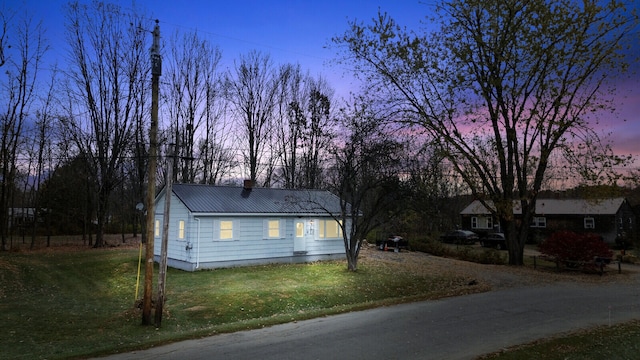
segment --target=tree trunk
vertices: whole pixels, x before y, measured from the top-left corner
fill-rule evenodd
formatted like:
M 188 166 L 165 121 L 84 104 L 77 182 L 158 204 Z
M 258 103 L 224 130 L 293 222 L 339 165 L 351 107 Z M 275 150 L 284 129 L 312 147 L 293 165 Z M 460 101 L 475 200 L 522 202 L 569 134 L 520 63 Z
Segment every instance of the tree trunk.
M 103 247 L 107 245 L 104 239 L 104 234 L 105 224 L 107 220 L 108 210 L 108 200 L 110 196 L 110 191 L 111 187 L 109 182 L 105 182 L 99 192 L 98 197 L 97 221 L 96 240 L 94 248 Z
M 524 265 L 523 259 L 524 247 L 524 242 L 520 241 L 520 232 L 517 228 L 516 223 L 513 219 L 513 217 L 507 219 L 502 219 L 501 222 L 504 227 L 504 233 L 507 240 L 508 247 L 509 261 L 508 260 L 509 265 L 520 266 Z
M 357 256 L 350 251 L 348 251 L 347 254 L 348 270 L 351 271 L 356 272 L 357 270 L 357 264 L 358 260 Z

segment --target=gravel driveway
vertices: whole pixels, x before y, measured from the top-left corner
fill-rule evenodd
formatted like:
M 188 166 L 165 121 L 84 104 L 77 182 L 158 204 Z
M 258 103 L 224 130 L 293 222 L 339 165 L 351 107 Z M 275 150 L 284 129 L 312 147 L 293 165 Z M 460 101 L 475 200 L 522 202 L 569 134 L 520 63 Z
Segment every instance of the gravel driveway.
M 435 256 L 420 252 L 402 251 L 398 253 L 391 251 L 380 251 L 374 246 L 369 245 L 362 248 L 360 255 L 360 261 L 365 262 L 373 260 L 389 263 L 395 263 L 410 268 L 414 271 L 421 273 L 464 276 L 471 281 L 476 281 L 481 285 L 486 285 L 489 290 L 497 290 L 515 287 L 548 284 L 564 281 L 607 284 L 613 282 L 627 282 L 632 281 L 634 275 L 640 274 L 640 265 L 622 264 L 622 273 L 618 274 L 617 263 L 611 264 L 607 267 L 603 276 L 578 272 L 564 271 L 558 272 L 550 268 L 515 267 L 502 265 L 492 265 L 480 264 Z M 539 255 L 537 251 L 530 249 L 525 249 L 524 257 Z

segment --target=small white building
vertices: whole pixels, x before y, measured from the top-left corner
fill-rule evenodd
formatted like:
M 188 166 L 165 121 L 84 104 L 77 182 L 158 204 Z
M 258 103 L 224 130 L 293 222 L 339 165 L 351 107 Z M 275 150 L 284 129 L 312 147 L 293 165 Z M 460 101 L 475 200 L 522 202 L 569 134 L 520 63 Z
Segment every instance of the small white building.
M 345 258 L 345 251 L 343 237 L 343 228 L 337 219 L 340 212 L 340 198 L 326 191 L 265 188 L 219 186 L 188 184 L 173 184 L 170 205 L 168 240 L 168 266 L 188 271 L 216 268 L 273 263 L 292 263 Z M 166 195 L 166 188 L 157 195 L 154 228 L 154 253 L 156 262 L 160 260 L 163 223 L 163 214 Z M 344 228 L 348 234 L 350 222 Z

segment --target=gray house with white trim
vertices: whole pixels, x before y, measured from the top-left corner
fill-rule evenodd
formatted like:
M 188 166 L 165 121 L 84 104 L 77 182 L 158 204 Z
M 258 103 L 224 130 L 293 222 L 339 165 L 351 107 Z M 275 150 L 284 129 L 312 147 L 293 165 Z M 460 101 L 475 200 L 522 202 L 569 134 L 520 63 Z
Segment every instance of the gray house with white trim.
M 600 235 L 606 243 L 613 245 L 622 240 L 628 241 L 634 238 L 636 232 L 635 225 L 636 219 L 629 202 L 624 198 L 605 198 L 603 199 L 537 199 L 534 217 L 529 225 L 531 229 L 530 233 L 534 238 L 530 240 L 537 243 L 554 232 L 560 230 L 567 230 L 577 232 L 588 232 Z M 481 235 L 491 232 L 497 232 L 501 231 L 498 221 L 495 217 L 479 200 L 475 200 L 460 212 L 462 228 L 473 231 Z M 517 222 L 522 213 L 518 202 L 514 201 L 514 215 Z M 489 207 L 493 207 L 492 202 L 488 202 Z
M 343 228 L 338 220 L 340 212 L 340 199 L 327 191 L 266 188 L 254 188 L 246 183 L 243 187 L 188 184 L 173 184 L 170 205 L 168 240 L 168 266 L 188 271 L 216 268 L 274 263 L 292 263 L 345 258 Z M 160 259 L 166 188 L 157 195 L 154 228 L 154 253 L 156 261 Z M 343 227 L 349 234 L 350 220 Z

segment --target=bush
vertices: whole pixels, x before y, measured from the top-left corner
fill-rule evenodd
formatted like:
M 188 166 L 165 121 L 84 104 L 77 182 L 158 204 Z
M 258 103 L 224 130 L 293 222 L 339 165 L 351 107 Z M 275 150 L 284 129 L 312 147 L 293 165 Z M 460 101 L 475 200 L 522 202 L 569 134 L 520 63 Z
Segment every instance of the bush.
M 596 265 L 593 260 L 597 257 L 608 258 L 612 257 L 613 253 L 606 243 L 602 241 L 601 237 L 595 234 L 587 233 L 580 234 L 568 231 L 560 231 L 553 234 L 542 242 L 539 246 L 539 251 L 543 254 L 551 257 L 559 264 L 563 264 L 568 267 L 573 268 L 591 268 Z

